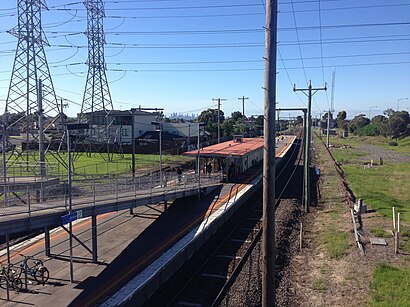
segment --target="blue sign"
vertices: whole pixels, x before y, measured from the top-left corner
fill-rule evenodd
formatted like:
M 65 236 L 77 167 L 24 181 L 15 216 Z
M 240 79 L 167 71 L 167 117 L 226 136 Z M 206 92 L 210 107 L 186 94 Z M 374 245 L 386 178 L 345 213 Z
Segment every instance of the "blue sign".
M 77 212 L 74 212 L 61 216 L 61 220 L 62 224 L 67 224 L 76 220 L 77 220 Z

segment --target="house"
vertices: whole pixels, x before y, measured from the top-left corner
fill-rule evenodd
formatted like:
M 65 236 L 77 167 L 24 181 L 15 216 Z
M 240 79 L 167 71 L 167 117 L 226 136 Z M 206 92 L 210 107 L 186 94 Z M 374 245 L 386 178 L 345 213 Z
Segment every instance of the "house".
M 114 143 L 124 145 L 131 145 L 133 133 L 134 129 L 134 138 L 137 138 L 148 131 L 152 131 L 153 129 L 151 122 L 156 121 L 158 116 L 158 112 L 148 112 L 138 109 L 124 110 L 102 111 L 92 112 L 84 114 L 81 120 L 90 124 L 92 128 L 88 133 L 92 133 L 84 139 L 94 143 L 106 142 L 108 136 L 109 143 Z

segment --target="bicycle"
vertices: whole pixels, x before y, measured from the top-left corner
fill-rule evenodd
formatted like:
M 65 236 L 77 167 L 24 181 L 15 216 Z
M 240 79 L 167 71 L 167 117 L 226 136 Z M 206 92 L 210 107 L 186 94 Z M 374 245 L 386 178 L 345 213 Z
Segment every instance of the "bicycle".
M 49 271 L 43 264 L 42 260 L 34 258 L 33 256 L 27 256 L 20 254 L 24 259 L 20 264 L 22 271 L 33 277 L 39 284 L 43 284 L 43 285 L 48 281 L 49 277 Z M 29 260 L 30 260 L 34 263 L 33 265 L 29 265 Z
M 0 281 L 0 285 L 1 287 L 5 286 L 7 287 L 8 286 L 12 288 L 17 292 L 19 292 L 22 290 L 22 286 L 23 284 L 20 275 L 17 271 L 13 269 L 11 264 L 8 264 L 7 268 L 1 264 Z

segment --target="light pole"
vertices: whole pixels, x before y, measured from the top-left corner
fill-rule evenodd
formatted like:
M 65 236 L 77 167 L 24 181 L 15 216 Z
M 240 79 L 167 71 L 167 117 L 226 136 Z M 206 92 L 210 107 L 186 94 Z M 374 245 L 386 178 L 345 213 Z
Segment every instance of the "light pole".
M 72 163 L 71 152 L 70 131 L 73 130 L 89 129 L 89 124 L 80 123 L 76 124 L 66 125 L 67 146 L 68 162 L 68 194 L 69 214 L 73 213 L 72 212 Z M 73 273 L 74 273 L 73 264 L 73 238 L 72 227 L 72 223 L 70 220 L 69 225 L 69 243 L 70 265 L 70 280 L 72 284 L 74 282 L 74 278 Z
M 132 108 L 131 107 L 131 112 L 132 116 L 131 121 L 131 127 L 132 129 L 131 134 L 132 142 L 131 140 L 132 152 L 132 176 L 134 179 L 135 175 L 135 170 L 136 172 L 135 165 L 135 127 L 134 121 L 135 119 L 135 111 L 138 109 Z
M 200 200 L 200 127 L 205 126 L 205 124 L 204 123 L 198 122 L 198 131 L 197 148 L 197 162 L 198 180 L 198 200 Z
M 3 159 L 2 163 L 3 169 L 3 179 L 4 189 L 3 193 L 4 197 L 4 203 L 6 207 L 7 205 L 8 200 L 7 195 L 7 164 L 6 145 L 7 147 L 6 140 L 6 135 L 7 131 L 6 122 L 4 119 L 4 122 L 2 126 L 2 155 Z
M 408 98 L 401 98 L 397 99 L 397 111 L 399 111 L 399 102 L 402 100 L 408 100 Z
M 160 162 L 160 174 L 159 172 L 160 180 L 160 187 L 163 187 L 162 169 L 162 131 L 163 129 L 162 124 L 161 124 L 158 122 L 151 122 L 151 124 L 156 126 L 156 131 L 159 131 L 159 144 Z
M 379 106 L 373 106 L 369 107 L 369 115 L 368 113 L 369 119 L 371 119 L 370 115 L 371 117 L 371 110 L 372 108 L 376 108 Z

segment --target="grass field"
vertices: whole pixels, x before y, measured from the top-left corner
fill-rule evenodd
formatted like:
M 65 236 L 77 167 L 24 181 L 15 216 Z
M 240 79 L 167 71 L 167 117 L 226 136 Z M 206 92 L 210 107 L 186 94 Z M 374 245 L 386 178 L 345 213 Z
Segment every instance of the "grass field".
M 74 170 L 76 174 L 87 175 L 120 174 L 131 173 L 132 155 L 128 154 L 119 155 L 115 154 L 110 157 L 110 161 L 108 161 L 107 154 L 102 155 L 98 154 L 88 156 L 84 153 L 76 156 L 74 152 L 73 157 Z M 8 171 L 9 176 L 18 175 L 32 175 L 34 170 L 35 173 L 39 173 L 39 168 L 38 164 L 39 158 L 37 154 L 29 155 L 29 170 L 25 167 L 26 163 L 26 156 L 21 157 L 14 163 L 9 162 L 10 165 Z M 136 169 L 139 170 L 159 165 L 160 155 L 137 154 L 135 155 L 136 165 Z M 50 153 L 46 155 L 47 167 L 48 174 L 51 174 L 63 176 L 67 174 L 67 169 L 59 161 L 56 157 Z M 192 160 L 192 158 L 183 156 L 173 155 L 163 155 L 163 165 L 170 164 L 182 164 Z M 61 154 L 60 156 L 63 162 L 66 164 L 68 159 L 66 154 Z M 14 161 L 14 157 L 10 157 L 10 161 Z
M 373 279 L 371 284 L 372 298 L 368 305 L 374 307 L 391 307 L 389 306 L 402 307 L 409 306 L 410 302 L 410 267 L 404 268 L 403 269 L 385 264 L 380 264 L 373 273 Z
M 370 137 L 362 136 L 364 137 L 356 136 L 351 136 L 347 138 L 343 138 L 332 136 L 330 139 L 330 143 L 334 145 L 349 145 L 355 148 L 359 148 L 366 144 L 374 145 L 382 148 L 395 151 L 410 157 L 410 136 L 401 139 L 395 140 L 390 138 L 386 138 L 381 136 L 374 137 Z M 389 143 L 391 141 L 396 141 L 399 146 L 390 146 Z
M 409 190 L 410 184 L 410 163 L 398 163 L 390 162 L 386 163 L 382 166 L 377 166 L 370 168 L 363 168 L 363 161 L 359 161 L 358 158 L 367 155 L 366 150 L 366 144 L 376 145 L 382 148 L 393 149 L 399 147 L 402 153 L 410 153 L 410 137 L 400 140 L 399 145 L 394 147 L 386 145 L 387 139 L 382 137 L 350 137 L 345 139 L 334 137 L 331 140 L 331 144 L 338 145 L 349 145 L 353 148 L 332 148 L 332 153 L 336 160 L 341 163 L 348 182 L 357 197 L 364 199 L 365 203 L 370 205 L 370 208 L 378 211 L 387 217 L 391 217 L 392 213 L 392 206 L 396 207 L 401 213 L 403 222 L 410 223 L 410 194 Z
M 340 162 L 346 178 L 356 197 L 361 198 L 373 209 L 390 219 L 391 219 L 393 205 L 401 213 L 402 231 L 400 246 L 406 253 L 410 252 L 410 233 L 408 226 L 410 222 L 410 163 L 402 163 L 388 162 L 383 165 L 365 169 L 362 161 L 358 161 L 357 157 L 366 156 L 366 144 L 374 145 L 384 149 L 393 150 L 404 155 L 410 155 L 410 137 L 397 140 L 398 146 L 388 146 L 390 140 L 382 137 L 351 137 L 344 139 L 333 137 L 330 143 L 336 145 L 349 145 L 353 148 L 333 148 L 332 153 L 337 161 Z M 410 306 L 410 267 L 407 263 L 404 268 L 397 267 L 385 264 L 380 264 L 374 269 L 371 285 L 371 291 L 368 306 Z M 376 227 L 370 230 L 376 236 L 385 237 L 390 235 L 381 227 Z
M 364 199 L 365 203 L 370 205 L 370 208 L 378 211 L 387 217 L 392 217 L 392 206 L 396 207 L 401 213 L 402 221 L 410 223 L 410 194 L 409 190 L 410 184 L 410 163 L 390 163 L 380 167 L 375 167 L 368 169 L 363 169 L 362 165 L 349 164 L 342 166 L 349 184 L 358 198 Z

